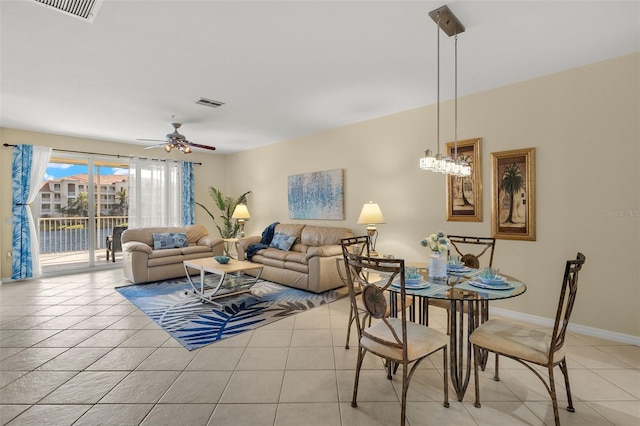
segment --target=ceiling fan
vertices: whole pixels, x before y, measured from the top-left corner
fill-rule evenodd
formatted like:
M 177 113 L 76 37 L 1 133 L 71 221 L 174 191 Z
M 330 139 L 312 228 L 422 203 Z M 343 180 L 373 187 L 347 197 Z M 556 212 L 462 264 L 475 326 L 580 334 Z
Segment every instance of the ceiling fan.
M 173 132 L 167 134 L 165 140 L 151 139 L 136 139 L 139 141 L 149 141 L 162 142 L 162 143 L 146 147 L 145 149 L 148 149 L 163 146 L 166 152 L 171 152 L 174 148 L 186 154 L 190 154 L 192 152 L 192 148 L 199 148 L 207 150 L 216 150 L 216 148 L 212 146 L 197 144 L 187 140 L 185 136 L 179 133 L 178 130 L 182 124 L 180 123 L 170 123 L 174 128 Z

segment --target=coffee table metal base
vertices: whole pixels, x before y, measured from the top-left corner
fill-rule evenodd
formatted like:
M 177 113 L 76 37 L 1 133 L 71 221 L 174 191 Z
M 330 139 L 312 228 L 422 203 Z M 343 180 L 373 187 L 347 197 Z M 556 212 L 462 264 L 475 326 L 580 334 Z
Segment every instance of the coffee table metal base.
M 263 269 L 262 265 L 243 261 L 232 261 L 227 264 L 219 264 L 213 259 L 196 259 L 183 262 L 186 276 L 192 288 L 192 293 L 204 303 L 211 303 L 220 307 L 220 303 L 215 302 L 216 299 L 235 295 L 247 292 L 257 283 L 260 278 Z M 224 288 L 223 285 L 228 275 L 234 273 L 240 277 L 246 270 L 258 269 L 259 270 L 256 276 L 251 278 L 246 282 L 231 288 Z M 206 284 L 205 276 L 207 272 L 220 276 L 213 285 Z M 200 280 L 198 284 L 194 282 L 189 272 L 189 268 L 198 270 L 200 274 Z M 223 289 L 228 291 L 221 292 Z

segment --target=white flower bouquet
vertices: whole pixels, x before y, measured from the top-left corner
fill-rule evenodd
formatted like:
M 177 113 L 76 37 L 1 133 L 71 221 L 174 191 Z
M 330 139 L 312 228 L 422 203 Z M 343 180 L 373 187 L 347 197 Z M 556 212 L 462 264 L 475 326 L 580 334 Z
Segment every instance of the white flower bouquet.
M 440 231 L 440 232 L 433 234 L 426 238 L 421 241 L 421 245 L 424 247 L 428 247 L 432 252 L 445 253 L 450 249 L 450 241 L 444 233 Z

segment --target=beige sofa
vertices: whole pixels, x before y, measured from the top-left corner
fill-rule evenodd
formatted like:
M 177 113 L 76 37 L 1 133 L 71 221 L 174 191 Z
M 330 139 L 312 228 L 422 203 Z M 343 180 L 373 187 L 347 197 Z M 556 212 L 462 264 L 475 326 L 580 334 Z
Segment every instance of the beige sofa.
M 251 261 L 264 265 L 261 278 L 288 286 L 319 293 L 342 286 L 344 286 L 338 274 L 335 259 L 342 255 L 340 243 L 342 238 L 347 238 L 355 236 L 350 229 L 339 227 L 329 227 L 300 224 L 277 224 L 274 232 L 296 237 L 294 245 L 287 251 L 271 247 L 259 251 L 253 256 Z M 239 259 L 246 260 L 246 253 L 249 246 L 260 241 L 261 236 L 253 236 L 239 239 L 237 246 Z
M 182 227 L 165 227 L 131 228 L 124 231 L 122 237 L 123 264 L 125 277 L 134 283 L 143 283 L 186 276 L 183 264 L 183 260 L 210 257 L 223 254 L 223 239 L 209 236 L 206 227 L 199 225 L 191 225 Z M 176 248 L 154 249 L 154 234 L 165 234 L 168 233 L 185 233 L 188 246 Z

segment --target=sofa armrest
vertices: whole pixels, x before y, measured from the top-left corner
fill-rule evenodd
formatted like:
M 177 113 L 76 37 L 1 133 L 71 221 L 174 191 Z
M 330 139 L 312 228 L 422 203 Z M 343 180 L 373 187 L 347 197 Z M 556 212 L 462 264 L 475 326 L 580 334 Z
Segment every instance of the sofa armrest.
M 148 245 L 144 243 L 136 241 L 131 241 L 122 244 L 123 250 L 124 251 L 132 252 L 137 251 L 143 252 L 147 254 L 147 255 L 152 253 L 153 249 Z
M 246 260 L 246 252 L 249 246 L 258 243 L 262 240 L 260 236 L 250 236 L 248 237 L 244 237 L 239 239 L 236 246 L 237 250 L 238 260 Z
M 342 249 L 340 245 L 326 245 L 322 246 L 309 246 L 307 250 L 307 259 L 314 257 L 327 257 L 334 256 L 342 254 Z

